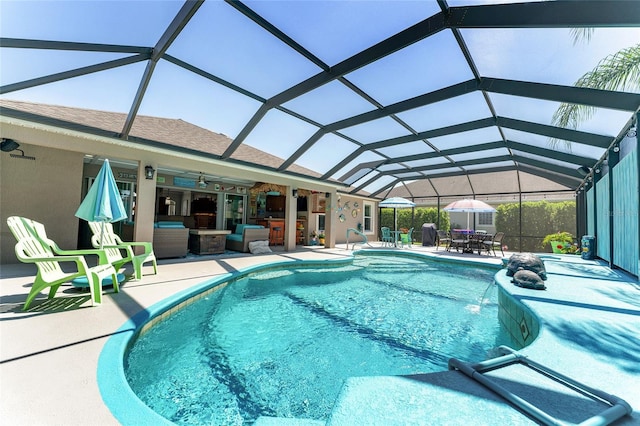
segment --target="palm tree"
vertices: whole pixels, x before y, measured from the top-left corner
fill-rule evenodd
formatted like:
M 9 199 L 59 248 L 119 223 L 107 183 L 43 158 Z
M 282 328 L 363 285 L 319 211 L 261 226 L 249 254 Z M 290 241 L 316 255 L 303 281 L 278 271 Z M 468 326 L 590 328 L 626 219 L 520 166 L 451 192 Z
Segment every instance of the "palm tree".
M 601 60 L 594 69 L 586 73 L 575 82 L 573 86 L 614 91 L 640 91 L 640 44 L 626 48 Z M 552 117 L 552 124 L 562 127 L 576 129 L 580 123 L 592 117 L 597 107 L 578 104 L 562 103 Z M 593 32 L 592 28 L 572 30 L 574 44 L 582 40 L 589 41 Z M 558 140 L 550 141 L 553 146 L 557 145 Z M 570 142 L 566 141 L 567 146 L 570 146 Z

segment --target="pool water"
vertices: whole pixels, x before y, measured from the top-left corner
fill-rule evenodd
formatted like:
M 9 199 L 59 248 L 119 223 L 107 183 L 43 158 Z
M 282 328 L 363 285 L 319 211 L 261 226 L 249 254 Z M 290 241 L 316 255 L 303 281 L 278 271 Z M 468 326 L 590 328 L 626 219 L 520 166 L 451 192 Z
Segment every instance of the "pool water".
M 492 349 L 509 341 L 501 331 L 497 316 L 497 297 L 493 283 L 495 270 L 428 261 L 407 256 L 356 256 L 353 265 L 322 269 L 307 267 L 269 270 L 242 278 L 186 307 L 150 329 L 132 345 L 125 363 L 127 379 L 135 393 L 153 410 L 177 424 L 249 425 L 260 416 L 268 416 L 327 420 L 345 378 L 356 376 L 402 375 L 446 370 L 448 358 L 453 357 L 468 361 L 480 361 L 490 357 Z

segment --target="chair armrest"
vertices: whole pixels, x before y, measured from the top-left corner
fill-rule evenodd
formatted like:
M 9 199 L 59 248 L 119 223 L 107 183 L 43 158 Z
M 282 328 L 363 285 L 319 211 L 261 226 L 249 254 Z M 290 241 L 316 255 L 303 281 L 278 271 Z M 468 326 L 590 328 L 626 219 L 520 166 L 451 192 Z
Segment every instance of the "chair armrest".
M 49 239 L 48 242 L 53 249 L 56 255 L 71 256 L 78 256 L 82 257 L 86 255 L 94 255 L 98 256 L 99 260 L 99 264 L 107 264 L 109 263 L 106 252 L 101 249 L 93 249 L 71 250 L 64 250 L 59 247 L 56 243 Z
M 33 256 L 29 254 L 28 246 L 37 240 L 33 238 L 28 238 L 23 240 L 18 241 L 15 247 L 15 252 L 18 259 L 24 263 L 30 263 L 53 262 L 57 263 L 66 262 L 75 262 L 79 272 L 83 272 L 89 269 L 85 259 L 82 255 L 68 255 L 46 256 L 41 257 L 39 256 Z
M 153 246 L 151 242 L 122 242 L 118 245 L 123 246 L 134 247 L 141 246 L 139 247 L 144 247 L 145 254 L 147 254 L 153 252 Z

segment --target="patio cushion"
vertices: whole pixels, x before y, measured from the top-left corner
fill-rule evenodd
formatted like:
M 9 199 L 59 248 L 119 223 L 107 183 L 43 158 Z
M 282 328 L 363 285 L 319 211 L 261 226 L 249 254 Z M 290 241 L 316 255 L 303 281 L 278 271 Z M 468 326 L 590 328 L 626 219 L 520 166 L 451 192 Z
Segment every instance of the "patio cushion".
M 239 234 L 241 237 L 245 229 L 260 229 L 265 227 L 261 225 L 247 224 L 237 224 L 236 227 L 234 234 Z
M 155 229 L 156 228 L 185 228 L 184 224 L 182 222 L 170 221 L 159 221 L 154 224 Z
M 89 288 L 88 280 L 86 276 L 82 276 L 72 280 L 72 285 L 77 288 Z M 102 281 L 102 286 L 113 286 L 113 280 L 111 276 L 105 277 Z M 117 275 L 118 283 L 122 283 L 125 279 L 124 274 L 118 273 Z

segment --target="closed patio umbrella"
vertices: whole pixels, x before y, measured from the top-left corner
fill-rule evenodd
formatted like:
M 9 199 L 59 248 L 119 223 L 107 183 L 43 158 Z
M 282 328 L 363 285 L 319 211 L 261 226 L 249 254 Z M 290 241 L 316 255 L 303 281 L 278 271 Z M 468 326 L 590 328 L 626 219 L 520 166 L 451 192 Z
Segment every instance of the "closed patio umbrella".
M 455 201 L 443 208 L 444 211 L 453 212 L 467 212 L 467 229 L 469 229 L 469 219 L 470 213 L 496 212 L 496 209 L 484 202 L 479 200 L 471 199 L 465 199 L 461 200 Z
M 128 217 L 127 213 L 121 198 L 120 193 L 111 170 L 108 159 L 105 160 L 91 187 L 74 215 L 89 222 L 102 222 L 104 227 L 104 223 L 111 222 L 109 223 L 117 222 Z M 102 248 L 102 237 L 100 240 L 100 248 Z
M 415 203 L 411 201 L 401 197 L 393 197 L 382 201 L 379 203 L 379 207 L 384 208 L 394 208 L 394 230 L 398 231 L 397 230 L 397 220 L 396 209 L 401 208 L 406 208 L 415 207 Z

